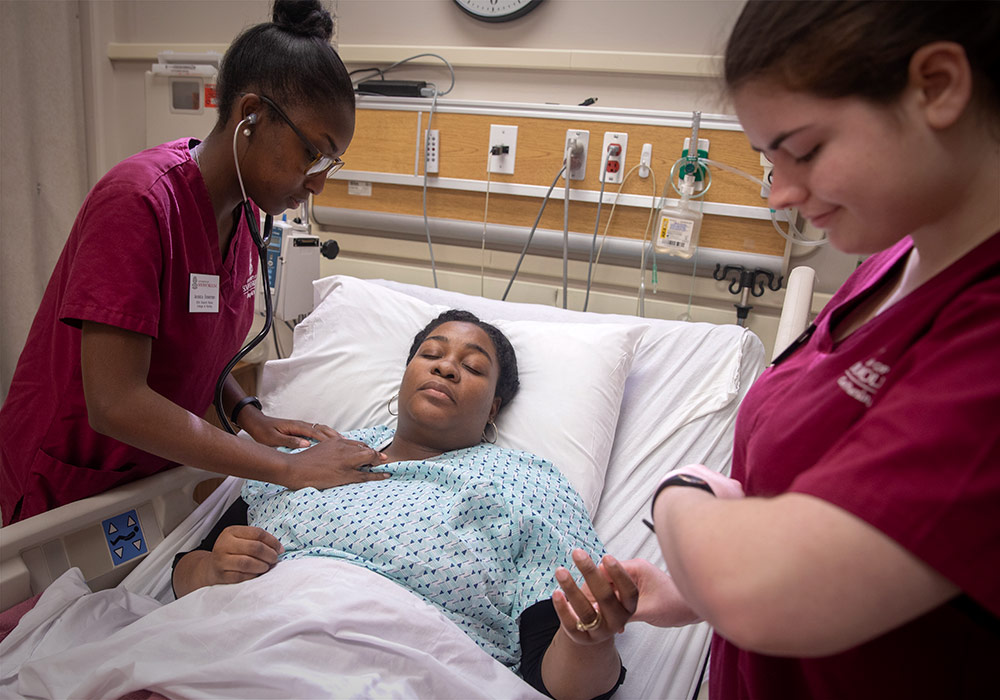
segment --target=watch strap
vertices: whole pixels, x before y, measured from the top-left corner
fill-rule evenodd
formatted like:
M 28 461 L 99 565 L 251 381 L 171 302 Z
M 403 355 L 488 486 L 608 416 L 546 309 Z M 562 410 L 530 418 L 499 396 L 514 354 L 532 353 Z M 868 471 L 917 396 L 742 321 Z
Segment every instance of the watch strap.
M 684 473 L 677 473 L 666 478 L 660 483 L 653 495 L 651 505 L 651 518 L 655 505 L 656 499 L 666 488 L 674 486 L 683 486 L 697 488 L 705 491 L 714 496 L 716 495 L 708 482 L 701 478 L 696 476 Z
M 238 424 L 238 415 L 246 405 L 254 405 L 258 410 L 262 410 L 262 405 L 258 397 L 251 395 L 243 398 L 235 405 L 230 415 L 230 422 L 234 424 Z

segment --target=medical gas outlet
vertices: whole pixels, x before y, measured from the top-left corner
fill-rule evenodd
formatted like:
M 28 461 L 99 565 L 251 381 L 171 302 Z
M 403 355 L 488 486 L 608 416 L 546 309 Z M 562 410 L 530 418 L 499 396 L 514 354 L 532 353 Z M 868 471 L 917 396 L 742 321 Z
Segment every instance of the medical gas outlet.
M 762 181 L 766 184 L 760 188 L 760 196 L 765 199 L 769 197 L 773 177 L 772 173 L 773 169 L 773 165 L 771 161 L 765 157 L 762 152 L 760 155 L 760 164 L 763 169 Z
M 693 190 L 695 194 L 704 190 L 705 182 L 706 166 L 700 164 L 694 165 L 689 157 L 690 141 L 690 136 L 684 139 L 681 157 L 683 160 L 688 161 L 681 165 L 677 173 L 677 187 L 680 188 L 689 170 L 694 177 L 694 183 Z M 704 139 L 698 138 L 698 143 L 697 154 L 698 159 L 707 159 L 708 157 L 710 143 L 708 139 Z
M 628 134 L 619 132 L 605 132 L 602 151 L 601 181 L 610 184 L 619 184 L 623 181 L 625 166 L 625 160 L 627 148 Z

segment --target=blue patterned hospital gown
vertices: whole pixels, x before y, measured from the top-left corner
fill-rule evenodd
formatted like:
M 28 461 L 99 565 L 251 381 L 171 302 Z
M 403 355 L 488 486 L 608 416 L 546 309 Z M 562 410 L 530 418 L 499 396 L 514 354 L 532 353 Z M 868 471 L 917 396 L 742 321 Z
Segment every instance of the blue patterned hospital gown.
M 395 462 L 372 469 L 393 474 L 388 480 L 351 484 L 322 491 L 311 488 L 294 491 L 260 481 L 247 481 L 242 494 L 249 506 L 248 522 L 275 534 L 285 548 L 284 558 L 327 556 L 348 560 L 392 579 L 439 608 L 487 652 L 510 668 L 520 660 L 517 618 L 534 603 L 549 598 L 556 585 L 553 574 L 557 564 L 574 570 L 569 552 L 579 546 L 596 559 L 605 553 L 580 497 L 553 464 L 534 455 L 485 443 L 423 460 Z M 395 431 L 381 425 L 344 435 L 381 449 L 390 442 Z

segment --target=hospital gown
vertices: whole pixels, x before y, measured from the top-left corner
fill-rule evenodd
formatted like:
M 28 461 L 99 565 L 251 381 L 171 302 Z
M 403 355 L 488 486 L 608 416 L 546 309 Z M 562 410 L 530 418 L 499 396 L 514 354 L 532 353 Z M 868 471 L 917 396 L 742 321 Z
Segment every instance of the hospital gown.
M 250 524 L 268 530 L 282 542 L 286 560 L 306 556 L 329 556 L 348 560 L 390 578 L 436 606 L 493 657 L 513 669 L 520 659 L 517 618 L 536 601 L 548 599 L 556 585 L 552 573 L 559 564 L 572 569 L 571 550 L 579 546 L 596 559 L 605 553 L 579 496 L 553 464 L 529 453 L 484 443 L 423 460 L 395 462 L 372 469 L 391 473 L 390 480 L 350 484 L 323 491 L 310 488 L 294 491 L 260 481 L 248 481 L 243 488 Z M 390 442 L 395 431 L 384 426 L 355 431 L 345 436 L 381 449 Z

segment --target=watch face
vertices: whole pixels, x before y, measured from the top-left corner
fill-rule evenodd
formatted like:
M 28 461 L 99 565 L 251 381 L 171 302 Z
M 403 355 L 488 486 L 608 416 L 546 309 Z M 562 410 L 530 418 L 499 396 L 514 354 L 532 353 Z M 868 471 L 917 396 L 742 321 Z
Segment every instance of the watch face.
M 542 0 L 455 0 L 456 4 L 471 16 L 482 21 L 497 22 L 512 20 L 525 14 L 539 5 Z

